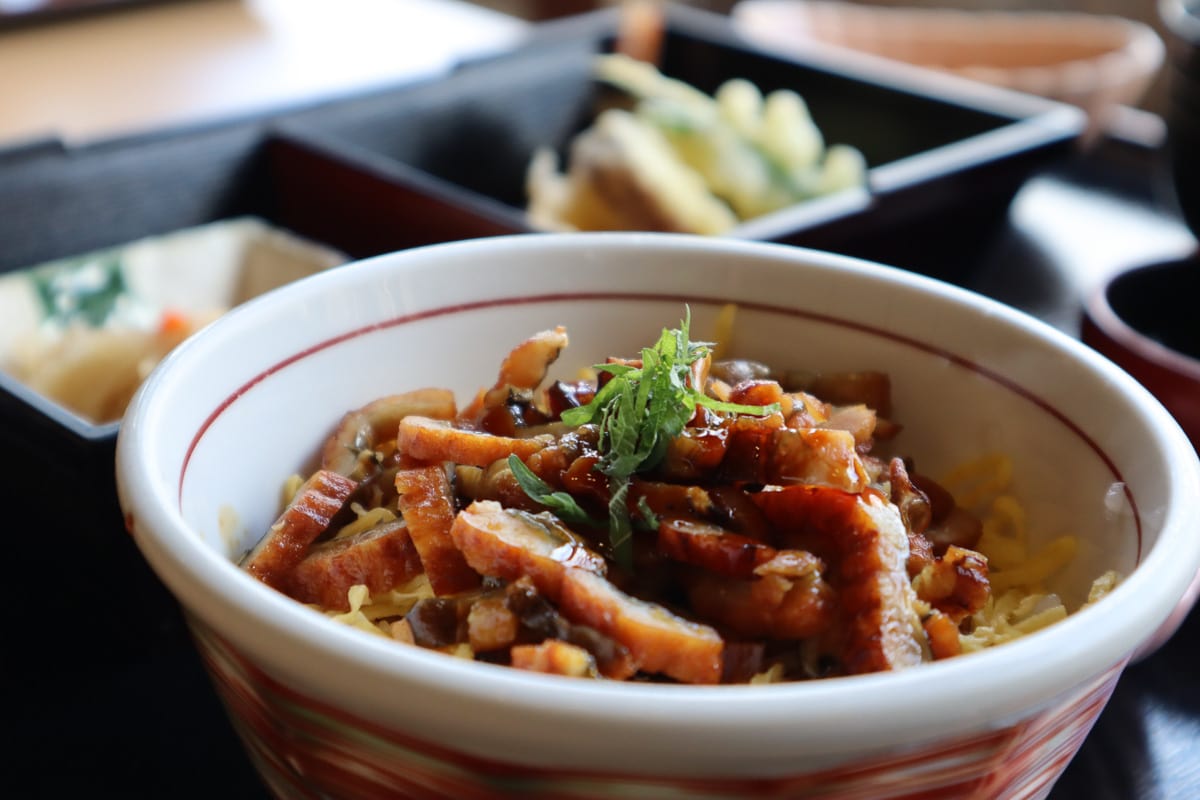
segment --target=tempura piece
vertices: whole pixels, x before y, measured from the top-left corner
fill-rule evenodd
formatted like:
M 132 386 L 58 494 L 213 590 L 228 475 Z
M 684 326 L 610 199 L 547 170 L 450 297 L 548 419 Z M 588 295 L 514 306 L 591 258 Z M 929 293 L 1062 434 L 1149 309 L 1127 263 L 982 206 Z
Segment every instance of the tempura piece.
M 827 147 L 802 98 L 792 90 L 775 90 L 764 97 L 754 85 L 740 78 L 725 82 L 712 97 L 686 83 L 666 77 L 651 64 L 617 53 L 596 58 L 596 77 L 634 99 L 632 110 L 607 109 L 571 145 L 566 173 L 560 173 L 554 154 L 544 147 L 535 154 L 527 174 L 529 220 L 539 228 L 585 230 L 634 229 L 720 234 L 739 223 L 809 199 L 865 183 L 866 164 L 858 150 L 841 144 Z

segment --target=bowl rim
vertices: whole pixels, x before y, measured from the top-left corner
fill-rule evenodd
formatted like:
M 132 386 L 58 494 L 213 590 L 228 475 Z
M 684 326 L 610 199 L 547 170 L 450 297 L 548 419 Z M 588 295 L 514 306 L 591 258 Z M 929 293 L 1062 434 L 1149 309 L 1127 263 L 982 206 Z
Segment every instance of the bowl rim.
M 1200 520 L 1200 510 L 1178 502 L 1163 511 L 1161 538 L 1167 543 L 1143 554 L 1139 567 L 1098 604 L 1079 610 L 1051 628 L 987 651 L 896 672 L 763 686 L 695 686 L 579 681 L 455 659 L 418 648 L 403 648 L 332 621 L 254 580 L 191 534 L 179 513 L 177 498 L 156 478 L 163 468 L 155 458 L 151 436 L 165 414 L 153 398 L 226 332 L 251 323 L 260 309 L 326 291 L 342 279 L 357 283 L 375 275 L 413 269 L 442 258 L 531 248 L 577 252 L 583 248 L 686 251 L 695 246 L 732 257 L 801 264 L 820 270 L 851 270 L 871 280 L 917 288 L 924 293 L 979 309 L 1001 324 L 1020 327 L 1098 374 L 1135 404 L 1155 431 L 1164 459 L 1180 466 L 1166 476 L 1176 497 L 1200 487 L 1200 460 L 1175 420 L 1144 388 L 1116 366 L 1080 342 L 1016 309 L 938 280 L 841 255 L 769 243 L 668 234 L 602 233 L 594 234 L 523 234 L 434 245 L 380 256 L 293 283 L 233 310 L 168 356 L 141 387 L 118 436 L 117 471 L 122 507 L 138 519 L 131 532 L 146 558 L 187 609 L 223 635 L 301 646 L 356 674 L 457 698 L 489 708 L 498 706 L 608 724 L 666 725 L 668 729 L 720 726 L 732 735 L 776 727 L 837 726 L 825 748 L 876 735 L 882 721 L 897 719 L 936 738 L 1034 710 L 1111 668 L 1119 668 L 1170 614 L 1200 565 L 1200 537 L 1185 536 Z M 955 685 L 972 703 L 946 703 L 945 685 Z

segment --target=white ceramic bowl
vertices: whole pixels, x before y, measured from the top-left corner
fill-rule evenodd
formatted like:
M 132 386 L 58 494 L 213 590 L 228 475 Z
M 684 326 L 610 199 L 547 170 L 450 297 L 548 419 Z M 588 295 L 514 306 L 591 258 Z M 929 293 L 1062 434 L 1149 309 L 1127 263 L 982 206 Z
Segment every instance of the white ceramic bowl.
M 144 385 L 121 426 L 117 459 L 120 497 L 129 527 L 149 562 L 189 612 L 199 648 L 263 778 L 280 796 L 681 796 L 818 795 L 823 797 L 1044 796 L 1099 714 L 1124 664 L 1162 630 L 1200 566 L 1200 466 L 1193 448 L 1169 414 L 1136 382 L 1090 349 L 1021 313 L 944 284 L 861 261 L 784 246 L 650 234 L 573 234 L 477 240 L 397 253 L 332 271 L 281 289 L 230 313 L 172 354 Z M 783 685 L 699 687 L 585 681 L 531 674 L 400 645 L 339 625 L 260 584 L 230 561 L 275 519 L 281 483 L 310 459 L 342 412 L 386 393 L 422 386 L 450 386 L 464 398 L 493 380 L 499 359 L 519 340 L 549 325 L 567 324 L 573 342 L 560 362 L 563 371 L 645 345 L 691 307 L 695 335 L 707 336 L 721 303 L 740 303 L 733 351 L 789 368 L 885 368 L 893 377 L 896 415 L 905 425 L 901 443 L 931 475 L 987 450 L 1011 453 L 1033 528 L 1049 536 L 1069 530 L 1083 539 L 1078 557 L 1057 588 L 1075 604 L 1095 574 L 1112 567 L 1128 576 L 1109 596 L 1046 630 L 989 651 L 891 673 Z

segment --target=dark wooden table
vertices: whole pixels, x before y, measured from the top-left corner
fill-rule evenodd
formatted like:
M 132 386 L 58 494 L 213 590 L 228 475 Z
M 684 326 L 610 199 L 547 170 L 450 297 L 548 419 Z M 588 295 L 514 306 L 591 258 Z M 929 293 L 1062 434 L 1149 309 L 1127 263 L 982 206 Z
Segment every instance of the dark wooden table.
M 9 797 L 264 797 L 265 791 L 245 757 L 192 647 L 178 609 L 122 530 L 116 509 L 73 504 L 74 491 L 48 478 L 40 491 L 7 503 L 6 602 L 0 660 L 6 734 L 0 781 Z M 863 239 L 853 253 L 950 280 L 1026 310 L 1071 333 L 1077 333 L 1080 297 L 1109 271 L 1190 251 L 1196 242 L 1178 221 L 1167 186 L 1161 151 L 1149 145 L 1112 140 L 1026 182 L 1001 220 L 982 233 L 948 216 L 929 231 Z M 1181 800 L 1200 797 L 1200 683 L 1194 653 L 1200 641 L 1200 615 L 1192 614 L 1176 636 L 1155 655 L 1128 668 L 1098 723 L 1050 797 L 1055 800 Z

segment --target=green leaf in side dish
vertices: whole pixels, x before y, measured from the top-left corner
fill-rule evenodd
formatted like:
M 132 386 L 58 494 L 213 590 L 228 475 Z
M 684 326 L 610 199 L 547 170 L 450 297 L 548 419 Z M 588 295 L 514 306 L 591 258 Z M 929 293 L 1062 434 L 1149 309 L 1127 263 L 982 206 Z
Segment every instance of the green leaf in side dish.
M 63 324 L 78 321 L 92 327 L 102 327 L 113 313 L 119 301 L 128 292 L 122 271 L 120 256 L 115 254 L 86 259 L 69 265 L 55 264 L 44 270 L 35 270 L 29 275 L 47 318 Z

